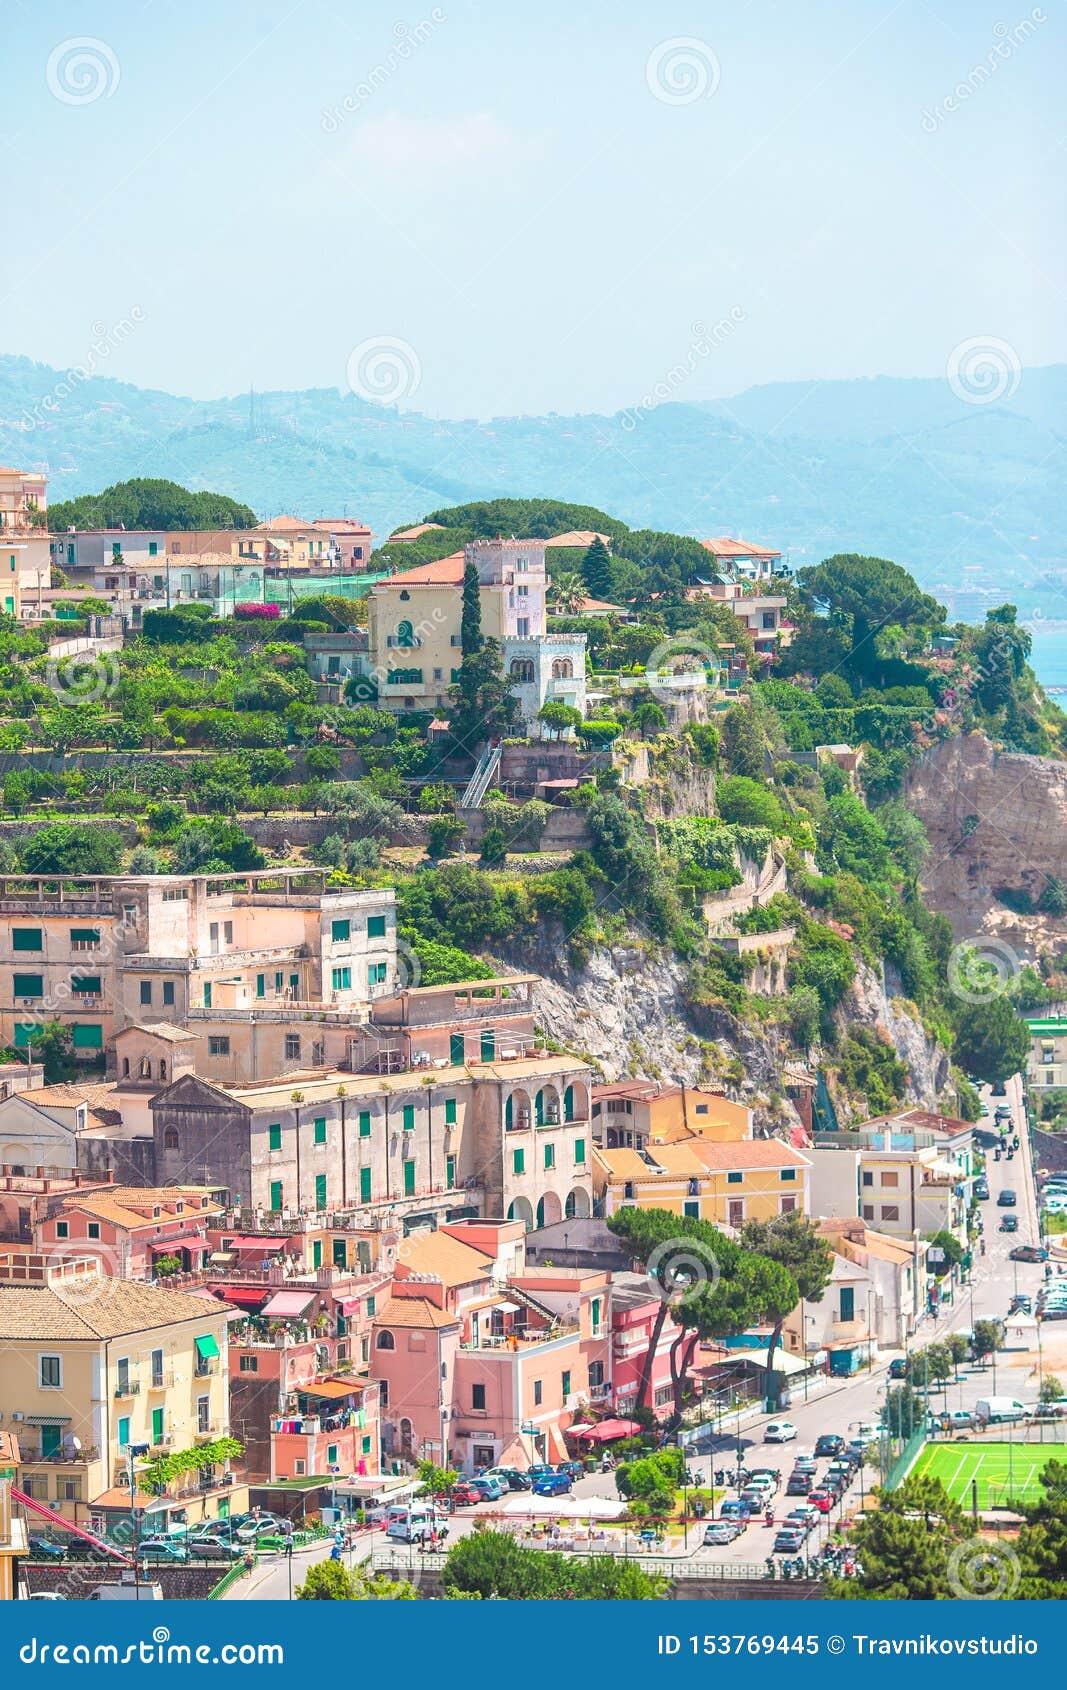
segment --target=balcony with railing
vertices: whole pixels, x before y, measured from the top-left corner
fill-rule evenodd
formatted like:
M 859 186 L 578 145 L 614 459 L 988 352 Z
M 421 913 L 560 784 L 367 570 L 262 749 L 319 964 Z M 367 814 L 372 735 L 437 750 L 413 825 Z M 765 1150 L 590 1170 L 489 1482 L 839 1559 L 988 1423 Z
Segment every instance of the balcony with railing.
M 462 1342 L 459 1347 L 463 1352 L 508 1351 L 525 1350 L 573 1336 L 581 1332 L 578 1322 L 560 1320 L 547 1327 L 537 1327 L 529 1325 L 518 1325 L 503 1331 L 486 1334 Z

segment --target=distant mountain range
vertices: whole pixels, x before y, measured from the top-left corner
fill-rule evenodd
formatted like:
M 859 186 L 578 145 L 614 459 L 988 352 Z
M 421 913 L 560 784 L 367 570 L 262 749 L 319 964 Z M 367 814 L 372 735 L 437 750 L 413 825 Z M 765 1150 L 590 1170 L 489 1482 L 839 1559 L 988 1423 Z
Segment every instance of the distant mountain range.
M 991 405 L 965 404 L 942 379 L 885 379 L 778 384 L 753 388 L 728 401 L 677 403 L 616 414 L 443 421 L 378 406 L 333 389 L 267 393 L 196 401 L 9 356 L 0 358 L 0 461 L 47 472 L 54 500 L 134 476 L 162 476 L 243 499 L 263 517 L 287 510 L 304 516 L 358 514 L 380 536 L 436 507 L 486 497 L 543 495 L 597 505 L 638 526 L 707 536 L 728 533 L 776 544 L 796 566 L 844 549 L 888 556 L 912 568 L 926 586 L 958 582 L 1028 586 L 1067 569 L 1064 535 L 1067 429 L 1067 365 L 1026 370 L 1012 399 Z

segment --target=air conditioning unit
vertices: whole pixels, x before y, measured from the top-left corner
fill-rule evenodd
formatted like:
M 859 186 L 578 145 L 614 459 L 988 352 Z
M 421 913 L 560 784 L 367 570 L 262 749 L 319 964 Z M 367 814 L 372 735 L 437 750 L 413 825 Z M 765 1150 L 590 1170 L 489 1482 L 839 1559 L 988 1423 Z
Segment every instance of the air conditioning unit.
M 21 1422 L 25 1420 L 25 1415 L 23 1411 L 14 1411 L 12 1414 L 12 1420 L 16 1422 Z

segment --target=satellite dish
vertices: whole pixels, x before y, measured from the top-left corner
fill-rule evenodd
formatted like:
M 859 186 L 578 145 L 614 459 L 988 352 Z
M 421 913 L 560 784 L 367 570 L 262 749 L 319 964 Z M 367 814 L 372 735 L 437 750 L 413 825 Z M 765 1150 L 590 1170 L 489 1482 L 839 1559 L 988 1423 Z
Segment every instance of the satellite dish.
M 76 1452 L 80 1451 L 82 1447 L 82 1443 L 80 1439 L 77 1435 L 72 1435 L 70 1438 L 70 1447 Z

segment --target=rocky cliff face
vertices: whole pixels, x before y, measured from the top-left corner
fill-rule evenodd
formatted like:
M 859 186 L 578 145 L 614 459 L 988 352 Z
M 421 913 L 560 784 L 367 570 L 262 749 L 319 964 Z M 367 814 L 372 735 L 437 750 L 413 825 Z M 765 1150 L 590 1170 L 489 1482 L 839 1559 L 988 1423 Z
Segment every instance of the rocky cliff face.
M 685 969 L 673 959 L 654 956 L 637 946 L 596 950 L 581 969 L 572 968 L 550 939 L 508 962 L 543 974 L 534 995 L 537 1020 L 551 1039 L 593 1059 L 608 1080 L 630 1075 L 686 1084 L 725 1075 L 728 1065 L 739 1060 L 745 1076 L 729 1091 L 755 1108 L 757 1126 L 791 1124 L 796 1118 L 788 1103 L 774 1112 L 766 1106 L 771 1093 L 781 1092 L 788 1047 L 761 1027 L 737 1026 L 727 1013 L 708 1008 L 694 1009 L 685 1001 Z M 948 1080 L 948 1059 L 901 1002 L 888 994 L 879 976 L 861 964 L 855 983 L 841 1011 L 843 1026 L 877 1028 L 886 1032 L 911 1073 L 907 1102 L 932 1108 Z
M 922 879 L 928 905 L 949 917 L 958 941 L 996 935 L 1029 959 L 1042 952 L 1060 953 L 1067 942 L 1067 922 L 1038 914 L 1021 916 L 997 901 L 998 889 L 1027 892 L 1036 902 L 1049 876 L 1067 879 L 1067 762 L 997 751 L 982 733 L 974 733 L 933 746 L 911 772 L 905 791 L 905 800 L 926 826 L 933 850 Z

